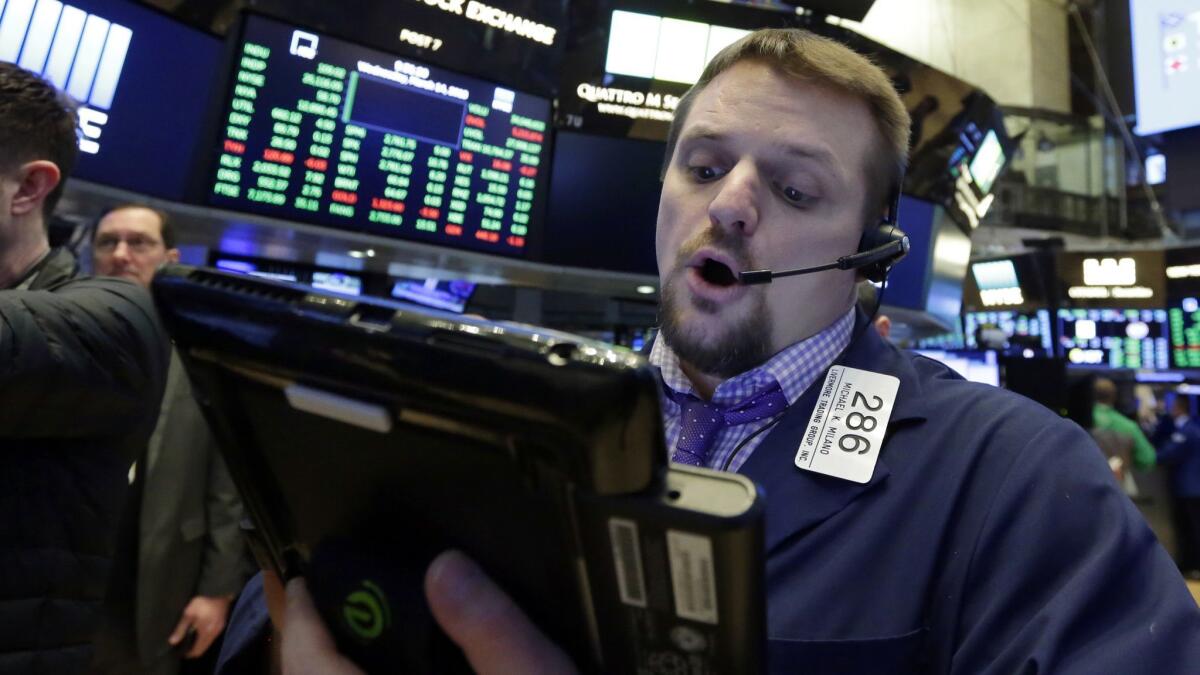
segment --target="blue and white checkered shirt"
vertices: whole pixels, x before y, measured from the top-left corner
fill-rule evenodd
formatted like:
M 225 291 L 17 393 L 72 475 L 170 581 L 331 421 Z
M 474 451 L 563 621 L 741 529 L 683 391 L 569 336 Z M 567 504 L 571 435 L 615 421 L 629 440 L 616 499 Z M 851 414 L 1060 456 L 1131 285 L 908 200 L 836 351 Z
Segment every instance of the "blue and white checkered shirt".
M 760 366 L 724 381 L 715 390 L 712 401 L 723 406 L 734 406 L 750 399 L 759 392 L 778 383 L 790 405 L 794 404 L 814 381 L 826 370 L 849 343 L 856 313 L 853 309 L 821 331 L 784 349 Z M 770 431 L 766 428 L 774 425 L 782 415 L 765 420 L 721 429 L 705 464 L 709 468 L 736 472 Z M 659 368 L 664 384 L 679 394 L 694 394 L 694 388 L 680 367 L 678 357 L 661 336 L 655 341 L 649 359 L 650 363 Z M 681 407 L 664 391 L 660 393 L 668 451 L 673 453 L 680 431 Z

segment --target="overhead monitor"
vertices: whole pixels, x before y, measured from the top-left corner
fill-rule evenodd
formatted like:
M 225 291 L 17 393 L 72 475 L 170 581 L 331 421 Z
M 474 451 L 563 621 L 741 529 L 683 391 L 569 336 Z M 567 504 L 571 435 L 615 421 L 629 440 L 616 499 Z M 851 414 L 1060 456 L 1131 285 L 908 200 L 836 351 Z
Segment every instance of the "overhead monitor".
M 434 308 L 457 313 L 462 313 L 475 289 L 475 283 L 460 280 L 416 279 L 396 279 L 392 289 L 392 296 L 399 299 Z
M 1163 250 L 1101 250 L 1097 251 L 1061 251 L 1056 254 L 1058 282 L 1065 288 L 1064 305 L 1085 308 L 1153 309 L 1166 307 L 1166 260 Z
M 80 178 L 166 199 L 184 199 L 200 143 L 199 139 L 207 106 L 213 98 L 221 51 L 220 39 L 183 24 L 165 14 L 135 2 L 123 0 L 0 0 L 0 60 L 14 63 L 43 77 L 78 103 L 80 157 L 72 175 Z
M 1170 367 L 1170 348 L 1167 309 L 1058 309 L 1058 324 L 1060 352 L 1071 365 L 1116 368 L 1151 369 L 1166 369 Z
M 1004 345 L 1013 347 L 1020 352 L 1026 349 L 1033 349 L 1037 355 L 1048 356 L 1054 353 L 1050 313 L 1045 308 L 1031 312 L 999 311 L 968 312 L 963 314 L 963 340 L 968 349 L 981 349 L 987 346 L 998 348 L 1002 345 L 988 345 L 981 343 L 981 339 L 988 341 L 988 334 L 981 335 L 981 331 L 994 331 L 1003 336 Z
M 1171 365 L 1175 368 L 1200 368 L 1200 300 L 1196 297 L 1185 297 L 1173 303 L 1168 312 L 1171 347 Z
M 916 353 L 941 362 L 968 380 L 994 386 L 1000 386 L 1000 370 L 996 352 L 991 350 L 981 351 L 920 350 L 919 350 L 915 350 Z
M 1003 172 L 1016 145 L 1006 132 L 1003 112 L 996 102 L 981 91 L 975 90 L 963 98 L 961 111 L 943 128 L 913 151 L 905 183 L 905 191 L 943 204 L 960 225 L 969 232 L 976 228 L 992 207 L 996 180 Z
M 651 0 L 608 0 L 572 8 L 573 23 L 584 28 L 574 35 L 562 61 L 556 122 L 562 128 L 663 142 L 682 96 L 698 79 L 707 63 L 722 49 L 756 28 L 796 26 L 796 15 L 763 8 L 716 2 L 667 3 Z
M 980 192 L 986 195 L 990 192 L 994 181 L 1005 164 L 1006 157 L 995 129 L 989 129 L 986 134 L 975 155 L 969 163 L 969 171 Z
M 547 149 L 550 101 L 492 83 L 357 45 L 257 15 L 248 15 L 241 26 L 210 183 L 210 200 L 215 205 L 317 224 L 508 256 L 525 256 L 539 235 L 549 157 Z
M 1136 132 L 1140 135 L 1155 134 L 1200 125 L 1200 0 L 1130 0 L 1130 12 L 1136 108 Z
M 543 251 L 545 262 L 558 265 L 654 275 L 657 270 L 655 255 L 655 229 L 662 186 L 659 175 L 665 149 L 665 143 L 579 133 L 562 130 L 556 134 Z

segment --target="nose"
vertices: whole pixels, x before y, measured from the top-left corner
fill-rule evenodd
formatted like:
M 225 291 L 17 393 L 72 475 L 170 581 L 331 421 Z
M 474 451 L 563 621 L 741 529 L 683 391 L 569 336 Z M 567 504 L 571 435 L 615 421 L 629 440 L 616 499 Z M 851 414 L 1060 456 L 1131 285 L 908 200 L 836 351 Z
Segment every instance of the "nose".
M 128 260 L 130 251 L 128 244 L 123 240 L 119 240 L 113 250 L 112 255 L 113 258 L 119 260 Z
M 740 163 L 720 180 L 718 192 L 710 204 L 709 213 L 713 226 L 725 228 L 730 234 L 750 236 L 756 231 L 759 220 L 757 193 L 759 181 L 755 169 L 744 163 Z

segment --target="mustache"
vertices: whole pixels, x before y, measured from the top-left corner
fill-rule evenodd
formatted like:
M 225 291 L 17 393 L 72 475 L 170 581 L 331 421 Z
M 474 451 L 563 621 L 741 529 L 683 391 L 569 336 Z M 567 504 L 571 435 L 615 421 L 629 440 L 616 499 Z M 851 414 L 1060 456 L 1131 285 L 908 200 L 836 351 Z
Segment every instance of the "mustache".
M 723 228 L 710 226 L 682 245 L 677 255 L 675 269 L 677 273 L 682 271 L 695 253 L 701 249 L 707 247 L 721 250 L 735 260 L 742 270 L 757 269 L 753 259 L 748 250 L 748 245 L 745 238 L 729 233 Z

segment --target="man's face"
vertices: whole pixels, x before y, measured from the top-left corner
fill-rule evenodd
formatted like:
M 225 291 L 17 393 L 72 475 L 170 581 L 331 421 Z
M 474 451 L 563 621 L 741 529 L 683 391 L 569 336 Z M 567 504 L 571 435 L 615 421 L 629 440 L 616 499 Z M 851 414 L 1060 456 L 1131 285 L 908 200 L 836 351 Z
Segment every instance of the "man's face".
M 166 262 L 177 262 L 179 257 L 178 249 L 166 249 L 161 235 L 162 225 L 158 215 L 148 209 L 138 208 L 126 208 L 109 213 L 99 222 L 93 245 L 94 267 L 98 275 L 123 277 L 148 287 L 157 269 Z
M 713 80 L 694 100 L 666 174 L 658 218 L 656 246 L 662 293 L 663 333 L 682 360 L 709 374 L 728 377 L 754 367 L 787 346 L 820 331 L 849 309 L 853 300 L 855 272 L 834 270 L 779 280 L 762 287 L 735 284 L 738 272 L 754 269 L 780 270 L 824 264 L 856 251 L 864 226 L 865 166 L 878 134 L 867 105 L 853 96 L 787 76 L 762 63 L 751 61 L 737 64 Z

